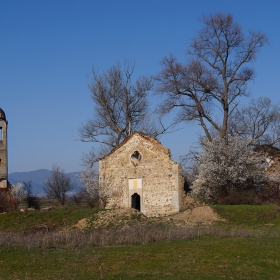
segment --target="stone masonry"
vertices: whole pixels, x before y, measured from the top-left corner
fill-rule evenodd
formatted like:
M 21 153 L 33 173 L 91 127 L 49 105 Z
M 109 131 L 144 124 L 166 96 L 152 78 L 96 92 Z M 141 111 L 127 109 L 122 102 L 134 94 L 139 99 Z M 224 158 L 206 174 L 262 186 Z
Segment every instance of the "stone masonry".
M 7 147 L 7 127 L 8 123 L 4 112 L 0 107 L 0 191 L 4 189 L 7 189 L 8 183 L 8 166 Z
M 183 189 L 184 181 L 180 164 L 172 161 L 170 150 L 162 145 L 159 141 L 149 136 L 139 132 L 134 132 L 110 153 L 99 161 L 99 177 L 100 191 L 101 195 L 108 197 L 108 202 L 106 208 L 134 208 L 139 210 L 144 214 L 148 216 L 158 216 L 167 215 L 178 212 L 183 208 L 184 187 Z

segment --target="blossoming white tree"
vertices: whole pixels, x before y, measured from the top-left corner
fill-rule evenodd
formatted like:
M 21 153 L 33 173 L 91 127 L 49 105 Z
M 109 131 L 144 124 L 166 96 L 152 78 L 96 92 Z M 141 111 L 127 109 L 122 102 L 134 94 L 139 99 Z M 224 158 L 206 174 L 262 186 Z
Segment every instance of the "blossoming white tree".
M 98 173 L 95 169 L 91 168 L 89 168 L 87 169 L 82 171 L 80 176 L 79 181 L 83 183 L 84 184 L 83 188 L 86 193 L 87 197 L 87 200 L 91 206 L 92 207 L 96 206 L 93 204 L 99 204 L 99 190 L 98 177 Z
M 104 209 L 109 201 L 110 201 L 110 206 L 111 208 L 115 208 L 122 194 L 122 189 L 118 188 L 112 188 L 111 184 L 107 185 L 104 185 L 100 186 L 99 181 L 99 175 L 97 170 L 93 168 L 86 168 L 88 169 L 82 171 L 79 179 L 84 185 L 84 191 L 85 189 L 87 196 L 88 194 L 88 203 L 89 201 L 91 207 L 104 207 Z
M 17 208 L 19 204 L 19 203 L 25 199 L 26 199 L 27 195 L 28 194 L 26 189 L 24 187 L 22 183 L 17 183 L 14 185 L 12 185 L 11 190 L 11 192 L 15 200 L 16 206 Z
M 196 180 L 193 185 L 194 194 L 210 198 L 216 202 L 218 202 L 219 198 L 227 196 L 237 191 L 248 190 L 257 190 L 262 188 L 267 184 L 268 180 L 263 163 L 265 159 L 264 155 L 253 150 L 252 139 L 246 139 L 235 136 L 228 136 L 225 142 L 220 136 L 213 138 L 212 143 L 206 139 L 202 140 L 202 149 L 197 159 L 199 166 L 199 173 Z

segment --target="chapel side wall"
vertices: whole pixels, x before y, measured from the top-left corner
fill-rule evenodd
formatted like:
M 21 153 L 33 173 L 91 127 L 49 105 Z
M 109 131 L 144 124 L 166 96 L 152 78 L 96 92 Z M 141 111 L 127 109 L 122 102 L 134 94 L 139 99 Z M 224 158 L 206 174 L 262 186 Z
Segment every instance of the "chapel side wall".
M 129 142 L 122 146 L 112 154 L 100 161 L 100 187 L 105 190 L 107 186 L 111 191 L 111 198 L 108 202 L 108 208 L 114 208 L 115 206 L 123 208 L 129 207 L 130 197 L 128 189 L 128 180 L 135 178 L 142 178 L 142 202 L 141 211 L 148 216 L 166 215 L 177 212 L 181 209 L 181 195 L 183 191 L 183 183 L 179 164 L 172 161 L 168 149 L 160 145 L 144 140 L 139 137 L 135 137 Z M 134 165 L 129 158 L 135 150 L 139 151 L 142 157 L 138 165 Z

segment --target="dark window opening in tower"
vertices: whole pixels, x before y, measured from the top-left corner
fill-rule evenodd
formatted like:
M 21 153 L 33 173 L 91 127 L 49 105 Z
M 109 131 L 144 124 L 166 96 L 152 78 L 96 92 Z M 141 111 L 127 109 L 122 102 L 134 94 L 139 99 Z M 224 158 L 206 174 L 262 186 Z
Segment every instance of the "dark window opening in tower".
M 2 127 L 0 127 L 0 141 L 4 140 L 3 139 L 2 132 Z

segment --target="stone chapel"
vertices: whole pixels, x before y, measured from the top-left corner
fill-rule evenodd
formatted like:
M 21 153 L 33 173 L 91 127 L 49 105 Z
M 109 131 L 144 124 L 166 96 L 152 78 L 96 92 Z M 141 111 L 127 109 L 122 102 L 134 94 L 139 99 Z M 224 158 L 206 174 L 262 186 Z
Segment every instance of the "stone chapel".
M 180 164 L 172 160 L 170 150 L 162 145 L 159 141 L 152 137 L 139 132 L 135 132 L 125 139 L 120 145 L 115 148 L 107 155 L 99 160 L 99 179 L 100 193 L 108 197 L 106 208 L 134 208 L 140 211 L 147 216 L 160 216 L 172 214 L 180 211 L 183 207 L 184 187 L 184 181 Z

